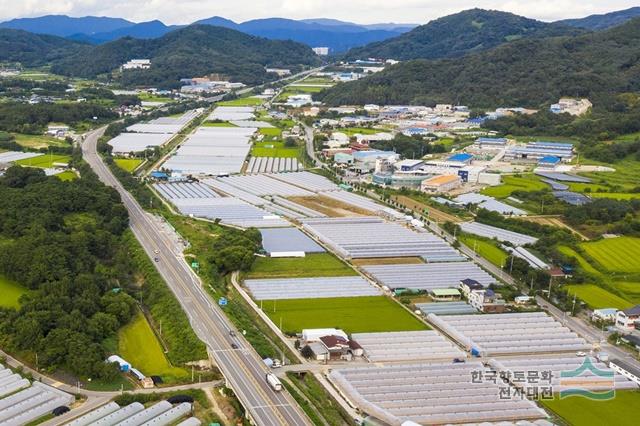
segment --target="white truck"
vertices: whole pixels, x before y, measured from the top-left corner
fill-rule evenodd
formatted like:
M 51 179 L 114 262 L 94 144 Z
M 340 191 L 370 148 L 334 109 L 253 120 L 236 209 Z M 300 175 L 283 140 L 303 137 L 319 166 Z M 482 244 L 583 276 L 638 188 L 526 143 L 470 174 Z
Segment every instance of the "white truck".
M 269 386 L 275 391 L 278 392 L 282 390 L 282 384 L 278 378 L 272 373 L 267 373 L 266 376 L 266 381 Z

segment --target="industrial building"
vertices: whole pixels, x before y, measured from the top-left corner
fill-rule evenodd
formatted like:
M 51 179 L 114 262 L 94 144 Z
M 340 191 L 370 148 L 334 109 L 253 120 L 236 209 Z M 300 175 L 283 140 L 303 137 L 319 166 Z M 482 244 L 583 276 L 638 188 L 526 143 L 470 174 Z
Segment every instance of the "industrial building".
M 421 183 L 421 191 L 429 193 L 441 193 L 448 192 L 454 189 L 459 188 L 462 184 L 462 179 L 457 175 L 442 175 L 424 180 Z
M 530 142 L 523 146 L 515 146 L 511 147 L 506 150 L 504 158 L 513 161 L 533 161 L 537 162 L 546 157 L 557 157 L 563 162 L 567 162 L 571 161 L 574 155 L 574 149 L 573 144 L 567 143 L 562 143 L 540 141 L 536 142 Z

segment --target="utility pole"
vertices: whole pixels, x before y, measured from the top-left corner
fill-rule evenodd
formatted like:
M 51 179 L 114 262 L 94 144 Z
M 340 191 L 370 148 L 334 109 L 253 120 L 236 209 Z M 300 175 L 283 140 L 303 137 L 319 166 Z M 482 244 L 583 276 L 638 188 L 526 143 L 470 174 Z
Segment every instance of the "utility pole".
M 550 303 L 551 301 L 551 291 L 552 281 L 553 277 L 550 277 L 549 282 L 548 296 Z
M 571 316 L 574 316 L 575 312 L 576 296 L 576 294 L 574 294 L 574 296 L 572 306 Z
M 510 267 L 510 276 L 512 273 L 514 260 L 514 256 L 515 257 L 513 253 L 511 254 Z

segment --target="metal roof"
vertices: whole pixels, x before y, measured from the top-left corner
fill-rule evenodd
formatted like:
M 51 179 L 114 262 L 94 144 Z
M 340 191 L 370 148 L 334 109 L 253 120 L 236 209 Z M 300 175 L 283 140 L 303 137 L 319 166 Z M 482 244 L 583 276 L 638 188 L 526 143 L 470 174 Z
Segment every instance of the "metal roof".
M 282 252 L 294 252 L 317 253 L 326 252 L 322 247 L 298 229 L 294 228 L 275 228 L 271 229 L 260 229 L 262 236 L 262 245 L 267 253 Z

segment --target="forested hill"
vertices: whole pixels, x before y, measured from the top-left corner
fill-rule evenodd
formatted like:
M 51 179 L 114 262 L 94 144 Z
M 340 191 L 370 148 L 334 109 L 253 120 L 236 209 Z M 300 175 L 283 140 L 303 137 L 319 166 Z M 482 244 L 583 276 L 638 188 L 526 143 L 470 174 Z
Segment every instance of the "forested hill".
M 52 70 L 57 73 L 65 75 L 90 78 L 103 74 L 108 74 L 129 60 L 139 58 L 151 58 L 152 64 L 151 70 L 139 71 L 127 71 L 122 74 L 122 81 L 126 84 L 153 85 L 163 88 L 178 87 L 180 78 L 200 76 L 212 73 L 224 74 L 236 81 L 252 84 L 264 82 L 275 76 L 266 75 L 265 67 L 283 67 L 295 69 L 301 65 L 315 65 L 320 61 L 309 47 L 292 41 L 275 41 L 252 36 L 231 29 L 201 25 L 194 25 L 170 33 L 158 39 L 146 40 L 127 38 L 82 50 L 75 54 L 54 62 Z
M 10 29 L 0 29 L 0 62 L 19 62 L 26 66 L 41 66 L 53 61 L 59 60 L 79 52 L 88 48 L 87 45 L 55 36 L 35 34 L 20 30 Z
M 601 30 L 610 28 L 624 23 L 635 18 L 640 17 L 640 7 L 633 7 L 628 9 L 597 15 L 591 15 L 584 18 L 574 19 L 569 19 L 556 22 L 558 23 L 591 30 Z
M 469 53 L 486 50 L 507 42 L 523 38 L 565 35 L 574 35 L 583 31 L 561 24 L 550 24 L 505 12 L 476 9 L 471 9 L 435 20 L 397 37 L 350 50 L 346 55 L 347 59 L 379 58 L 400 60 L 449 58 L 462 56 Z
M 390 67 L 382 72 L 355 82 L 340 84 L 319 94 L 318 98 L 329 104 L 428 104 L 438 102 L 464 104 L 475 107 L 518 106 L 537 107 L 554 102 L 561 96 L 583 96 L 591 98 L 596 106 L 612 99 L 611 94 L 640 90 L 640 19 L 635 19 L 623 25 L 606 31 L 578 36 L 516 41 L 498 47 L 486 52 L 473 54 L 461 58 L 434 61 L 420 60 L 406 62 Z

